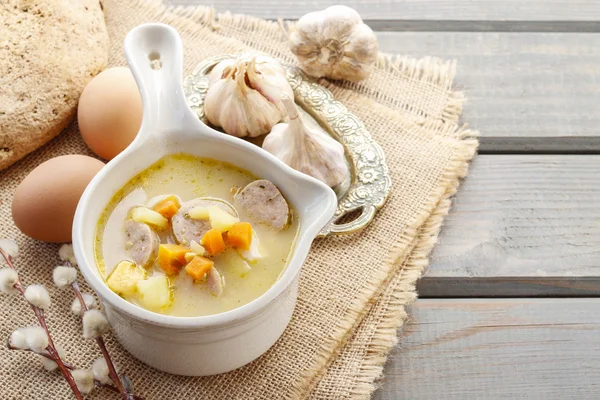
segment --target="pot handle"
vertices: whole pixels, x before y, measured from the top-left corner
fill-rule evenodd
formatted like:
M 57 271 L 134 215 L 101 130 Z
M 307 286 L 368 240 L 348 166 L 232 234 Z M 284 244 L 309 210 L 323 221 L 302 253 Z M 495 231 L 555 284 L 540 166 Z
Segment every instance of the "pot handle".
M 165 135 L 170 132 L 183 129 L 188 119 L 193 119 L 197 124 L 198 120 L 189 108 L 185 100 L 182 85 L 183 48 L 181 39 L 177 31 L 169 25 L 154 23 L 138 26 L 130 31 L 125 38 L 124 47 L 125 55 L 141 94 L 143 105 L 143 115 L 141 128 L 137 139 L 143 140 L 145 136 Z

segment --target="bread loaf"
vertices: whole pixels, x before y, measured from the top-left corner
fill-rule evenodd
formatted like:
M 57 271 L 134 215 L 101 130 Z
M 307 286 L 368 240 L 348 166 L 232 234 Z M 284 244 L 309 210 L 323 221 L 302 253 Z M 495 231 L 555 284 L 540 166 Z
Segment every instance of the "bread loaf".
M 0 170 L 4 169 L 38 148 L 56 136 L 74 119 L 79 95 L 89 80 L 107 66 L 109 41 L 101 3 L 97 0 L 3 0 L 0 5 Z

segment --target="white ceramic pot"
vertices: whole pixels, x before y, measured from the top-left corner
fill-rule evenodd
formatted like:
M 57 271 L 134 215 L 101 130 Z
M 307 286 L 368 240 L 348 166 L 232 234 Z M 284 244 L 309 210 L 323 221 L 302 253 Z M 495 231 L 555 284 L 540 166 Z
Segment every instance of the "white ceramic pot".
M 243 140 L 215 131 L 199 121 L 186 104 L 181 83 L 182 67 L 182 44 L 178 33 L 170 26 L 159 24 L 148 24 L 134 28 L 125 38 L 125 53 L 142 95 L 144 110 L 142 125 L 135 141 L 124 151 L 104 167 L 90 183 L 79 202 L 73 225 L 73 245 L 81 273 L 100 297 L 116 336 L 123 346 L 137 358 L 155 368 L 174 374 L 199 376 L 222 373 L 245 365 L 267 351 L 281 335 L 290 321 L 296 303 L 299 273 L 314 238 L 333 216 L 337 203 L 335 193 L 324 184 L 290 168 L 262 149 Z M 131 178 L 167 154 L 182 152 L 229 162 L 275 183 L 299 215 L 299 231 L 290 261 L 282 275 L 266 293 L 248 304 L 225 313 L 199 317 L 175 317 L 154 313 L 133 305 L 117 295 L 107 287 L 97 268 L 94 255 L 94 241 L 96 226 L 102 212 L 115 192 L 125 185 Z M 152 61 L 160 65 L 159 69 L 152 68 Z

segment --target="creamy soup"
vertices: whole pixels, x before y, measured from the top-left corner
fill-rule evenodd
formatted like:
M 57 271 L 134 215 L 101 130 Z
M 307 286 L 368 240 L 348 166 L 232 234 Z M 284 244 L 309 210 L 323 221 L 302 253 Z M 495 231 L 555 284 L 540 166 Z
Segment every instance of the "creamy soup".
M 295 242 L 298 224 L 296 215 L 275 185 L 268 181 L 258 179 L 248 172 L 227 163 L 188 155 L 179 154 L 166 156 L 132 179 L 114 195 L 99 220 L 96 232 L 95 253 L 98 267 L 108 286 L 115 292 L 132 303 L 154 312 L 176 316 L 201 316 L 224 312 L 251 302 L 269 289 L 284 270 Z

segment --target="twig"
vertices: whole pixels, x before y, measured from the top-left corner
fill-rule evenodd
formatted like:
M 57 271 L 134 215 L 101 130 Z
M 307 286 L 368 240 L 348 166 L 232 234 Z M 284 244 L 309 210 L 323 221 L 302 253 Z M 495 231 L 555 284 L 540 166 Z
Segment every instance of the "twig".
M 106 361 L 109 371 L 109 375 L 115 386 L 118 391 L 121 395 L 124 400 L 130 400 L 134 398 L 124 387 L 115 368 L 107 349 L 104 341 L 101 335 L 95 338 L 95 339 Z M 71 285 L 76 297 L 79 301 L 81 305 L 83 313 L 84 312 L 89 310 L 84 300 L 76 280 Z M 70 262 L 66 261 L 65 264 L 71 267 Z
M 38 353 L 31 349 L 22 349 L 15 347 L 10 344 L 10 337 L 7 341 L 6 345 L 9 350 L 24 351 L 33 353 L 46 358 L 50 360 L 55 361 L 55 358 L 49 354 L 43 353 Z M 63 363 L 67 369 L 72 370 L 76 369 L 75 367 L 70 364 L 66 362 L 63 362 Z
M 53 342 L 48 328 L 46 324 L 45 318 L 42 310 L 27 301 L 37 318 L 40 325 L 45 331 L 48 337 L 48 345 L 47 350 L 53 357 L 65 379 L 69 385 L 77 400 L 83 400 L 83 397 L 77 386 L 75 381 L 69 370 L 60 357 Z M 10 268 L 17 272 L 17 282 L 14 286 L 25 299 L 25 290 L 19 276 L 18 271 L 12 263 L 12 259 L 0 246 L 0 253 Z
M 112 385 L 106 384 L 99 382 L 97 382 L 97 386 L 102 387 L 103 387 L 116 393 L 120 393 L 118 389 L 114 386 Z M 132 394 L 129 395 L 131 396 L 130 398 L 134 400 L 144 400 L 143 398 Z
M 9 350 L 24 351 L 31 352 L 40 356 L 44 357 L 48 359 L 56 362 L 55 358 L 49 354 L 42 353 L 38 353 L 30 349 L 20 349 L 15 347 L 11 345 L 8 339 L 6 345 Z M 108 384 L 103 383 L 95 379 L 94 378 L 96 386 L 105 388 L 116 393 L 119 393 L 119 390 L 115 386 Z M 70 370 L 78 369 L 70 364 L 65 362 L 63 362 L 66 368 Z M 146 400 L 143 398 L 132 394 L 134 400 Z

